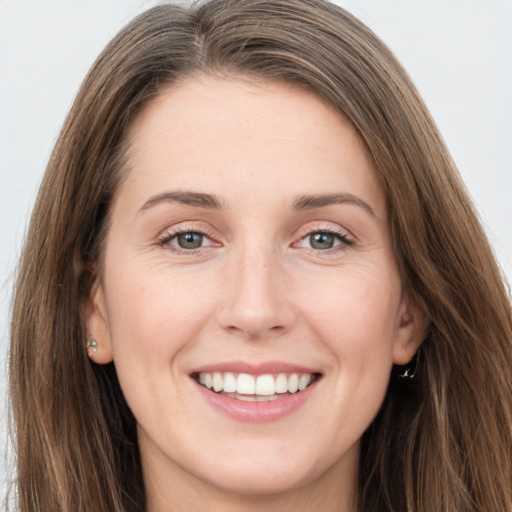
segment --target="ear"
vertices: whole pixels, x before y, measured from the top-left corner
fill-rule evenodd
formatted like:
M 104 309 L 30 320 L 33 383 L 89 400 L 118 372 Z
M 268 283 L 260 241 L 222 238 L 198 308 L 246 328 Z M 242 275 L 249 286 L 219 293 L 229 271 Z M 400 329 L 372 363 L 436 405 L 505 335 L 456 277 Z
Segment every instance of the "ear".
M 104 364 L 112 362 L 113 358 L 107 308 L 103 288 L 98 278 L 96 279 L 92 287 L 88 298 L 84 301 L 83 310 L 88 336 L 88 353 L 90 359 L 99 364 Z M 96 343 L 95 349 L 89 345 L 93 339 Z
M 404 290 L 401 301 L 397 318 L 397 323 L 395 340 L 393 348 L 393 363 L 397 365 L 406 365 L 411 361 L 426 335 L 428 322 L 427 317 L 423 309 L 408 290 Z

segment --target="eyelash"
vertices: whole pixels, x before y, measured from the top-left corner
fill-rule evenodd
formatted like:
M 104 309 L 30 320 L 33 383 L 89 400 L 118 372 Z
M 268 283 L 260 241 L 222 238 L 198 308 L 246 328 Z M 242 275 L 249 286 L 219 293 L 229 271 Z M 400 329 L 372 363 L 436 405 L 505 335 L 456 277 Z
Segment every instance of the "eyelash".
M 213 242 L 213 235 L 202 229 L 198 229 L 193 227 L 183 227 L 170 232 L 165 233 L 157 242 L 158 245 L 178 254 L 194 254 L 204 247 L 203 246 L 193 249 L 186 249 L 170 243 L 172 241 L 181 235 L 192 234 L 196 234 Z M 214 241 L 212 245 L 221 245 L 215 242 Z
M 356 241 L 350 238 L 346 231 L 336 229 L 329 227 L 323 227 L 310 230 L 305 234 L 304 234 L 296 244 L 302 242 L 312 236 L 317 234 L 322 235 L 329 235 L 335 237 L 340 243 L 326 249 L 316 249 L 312 247 L 306 248 L 317 253 L 326 253 L 328 254 L 332 252 L 342 250 L 354 246 L 355 242 Z
M 213 236 L 204 230 L 191 227 L 183 227 L 171 232 L 166 233 L 157 241 L 157 245 L 168 249 L 177 254 L 194 254 L 204 247 L 202 245 L 197 248 L 191 249 L 186 249 L 170 243 L 181 235 L 191 234 L 195 234 L 203 237 L 201 244 L 205 238 L 213 242 L 213 246 L 222 244 L 213 241 Z M 299 240 L 292 245 L 295 246 L 315 234 L 334 236 L 340 243 L 326 249 L 316 249 L 312 247 L 305 248 L 316 253 L 328 253 L 354 246 L 355 241 L 349 237 L 345 231 L 324 227 L 310 230 L 301 236 Z

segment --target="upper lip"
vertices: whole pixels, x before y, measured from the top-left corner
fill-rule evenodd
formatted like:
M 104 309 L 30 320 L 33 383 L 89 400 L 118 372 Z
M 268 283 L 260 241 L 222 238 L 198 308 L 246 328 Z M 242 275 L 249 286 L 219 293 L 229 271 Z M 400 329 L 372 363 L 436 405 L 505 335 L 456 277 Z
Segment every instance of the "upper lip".
M 207 373 L 220 372 L 243 373 L 255 375 L 289 373 L 314 374 L 320 374 L 319 370 L 313 368 L 286 362 L 276 361 L 269 361 L 256 364 L 242 361 L 228 361 L 205 365 L 194 369 L 191 374 Z

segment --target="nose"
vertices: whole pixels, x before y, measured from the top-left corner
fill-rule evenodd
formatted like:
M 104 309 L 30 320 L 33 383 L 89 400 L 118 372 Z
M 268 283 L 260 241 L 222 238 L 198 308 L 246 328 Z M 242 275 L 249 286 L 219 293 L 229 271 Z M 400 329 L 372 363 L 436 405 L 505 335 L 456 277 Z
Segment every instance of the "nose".
M 270 250 L 265 253 L 256 250 L 252 255 L 243 254 L 237 255 L 235 264 L 230 264 L 226 271 L 227 275 L 224 280 L 223 295 L 219 312 L 219 323 L 222 328 L 231 332 L 249 339 L 255 339 L 273 336 L 286 331 L 290 328 L 295 320 L 294 309 L 290 301 L 290 286 L 284 270 L 277 257 Z

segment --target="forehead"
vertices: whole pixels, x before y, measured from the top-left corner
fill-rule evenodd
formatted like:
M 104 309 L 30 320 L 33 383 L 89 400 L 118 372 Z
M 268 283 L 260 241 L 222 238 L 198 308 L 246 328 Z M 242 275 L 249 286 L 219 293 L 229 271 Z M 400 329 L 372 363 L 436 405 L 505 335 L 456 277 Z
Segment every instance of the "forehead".
M 127 136 L 128 146 L 128 177 L 122 187 L 138 191 L 139 195 L 163 192 L 165 188 L 202 191 L 228 197 L 233 188 L 252 199 L 271 190 L 280 190 L 285 202 L 287 195 L 306 193 L 328 193 L 334 189 L 364 196 L 375 205 L 376 210 L 385 210 L 384 199 L 366 150 L 359 136 L 341 114 L 317 96 L 295 85 L 239 77 L 221 78 L 201 76 L 184 80 L 165 89 L 140 112 L 130 125 Z

